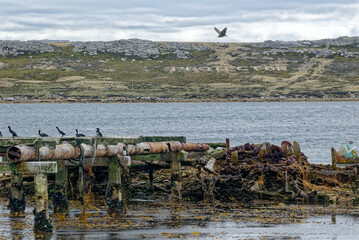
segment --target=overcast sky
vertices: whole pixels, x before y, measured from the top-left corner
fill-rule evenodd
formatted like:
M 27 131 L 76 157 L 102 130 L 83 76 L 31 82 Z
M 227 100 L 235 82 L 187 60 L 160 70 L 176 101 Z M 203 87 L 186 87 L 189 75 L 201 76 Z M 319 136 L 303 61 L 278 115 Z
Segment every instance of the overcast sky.
M 189 0 L 81 0 L 0 0 L 0 39 L 19 40 L 48 39 L 61 39 L 86 41 L 127 39 L 132 38 L 146 39 L 156 41 L 175 41 L 212 42 L 216 41 L 229 42 L 256 42 L 268 40 L 311 40 L 344 36 L 359 36 L 359 1 L 349 0 L 304 0 L 300 1 L 282 0 L 211 0 L 207 1 Z M 215 26 L 220 29 L 227 27 L 228 38 L 219 39 L 213 28 Z

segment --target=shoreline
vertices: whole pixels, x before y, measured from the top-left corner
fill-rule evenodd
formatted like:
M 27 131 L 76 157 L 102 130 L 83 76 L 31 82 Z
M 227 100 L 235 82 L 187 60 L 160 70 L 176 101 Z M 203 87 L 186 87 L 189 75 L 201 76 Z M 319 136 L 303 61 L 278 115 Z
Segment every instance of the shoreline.
M 24 100 L 9 100 L 5 101 L 0 99 L 0 104 L 36 104 L 40 103 L 44 104 L 49 103 L 49 104 L 60 103 L 214 103 L 237 102 L 239 103 L 244 102 L 358 102 L 359 98 L 331 98 L 327 99 L 319 98 L 310 98 L 306 99 L 300 98 L 280 99 L 274 98 L 276 99 L 249 98 L 245 99 L 163 99 L 159 98 L 143 99 L 144 98 L 136 99 L 131 98 L 127 99 L 110 99 L 91 99 L 93 100 L 85 99 L 46 99 Z

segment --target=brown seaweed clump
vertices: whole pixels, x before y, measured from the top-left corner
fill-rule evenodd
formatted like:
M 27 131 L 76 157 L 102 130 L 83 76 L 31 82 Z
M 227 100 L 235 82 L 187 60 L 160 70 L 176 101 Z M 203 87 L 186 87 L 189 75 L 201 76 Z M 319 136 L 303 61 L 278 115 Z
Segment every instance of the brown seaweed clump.
M 344 186 L 350 185 L 355 180 L 357 175 L 355 167 L 346 168 L 333 171 L 330 165 L 321 165 L 309 164 L 305 155 L 300 150 L 300 145 L 296 142 L 291 143 L 285 140 L 280 146 L 273 145 L 269 143 L 257 144 L 252 144 L 248 143 L 228 149 L 214 150 L 209 151 L 202 161 L 202 165 L 205 170 L 208 162 L 215 160 L 212 170 L 212 176 L 208 176 L 212 181 L 202 179 L 203 184 L 210 181 L 214 187 L 202 187 L 202 191 L 207 190 L 213 190 L 212 194 L 203 192 L 203 195 L 210 196 L 222 202 L 236 200 L 234 201 L 247 202 L 253 200 L 272 200 L 289 202 L 316 203 L 327 204 L 339 198 L 338 195 L 332 194 L 333 187 Z

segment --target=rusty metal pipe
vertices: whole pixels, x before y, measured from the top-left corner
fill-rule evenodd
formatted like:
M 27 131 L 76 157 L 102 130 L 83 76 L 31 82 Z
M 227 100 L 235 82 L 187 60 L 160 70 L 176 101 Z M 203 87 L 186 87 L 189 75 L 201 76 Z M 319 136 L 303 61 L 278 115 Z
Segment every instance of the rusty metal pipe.
M 7 156 L 10 162 L 14 163 L 16 162 L 20 162 L 34 160 L 58 160 L 75 159 L 80 156 L 80 149 L 76 146 L 72 146 L 71 144 L 63 143 L 65 144 L 56 145 L 56 149 L 51 149 L 47 146 L 40 147 L 38 151 L 33 147 L 21 145 L 14 146 L 9 148 L 7 152 Z
M 133 145 L 127 145 L 127 153 L 128 155 L 132 155 L 136 154 L 136 147 Z
M 182 149 L 182 150 L 189 151 L 206 151 L 210 149 L 210 146 L 208 144 L 194 143 L 182 143 L 183 148 Z
M 17 162 L 24 161 L 33 160 L 38 158 L 38 153 L 36 149 L 32 147 L 23 145 L 19 145 L 15 146 L 8 148 L 7 153 L 7 157 L 10 162 Z
M 170 142 L 166 142 L 169 148 L 169 151 L 175 152 L 179 151 L 183 149 L 183 146 L 181 142 L 177 141 L 168 141 Z
M 88 145 L 84 143 L 83 143 L 81 144 L 80 145 L 80 146 L 82 150 L 83 154 L 85 158 L 89 158 L 93 157 L 94 153 L 94 149 L 92 145 Z
M 34 147 L 23 145 L 18 145 L 8 148 L 7 155 L 10 162 L 18 162 L 34 160 L 59 160 L 78 159 L 82 152 L 85 158 L 93 157 L 94 153 L 94 147 L 83 143 L 78 146 L 74 146 L 68 143 L 58 144 L 54 150 L 47 146 L 40 147 L 38 151 Z M 177 152 L 181 150 L 190 151 L 206 151 L 211 147 L 207 144 L 193 143 L 183 143 L 176 141 L 171 141 L 167 142 L 144 142 L 133 145 L 126 145 L 122 143 L 118 143 L 117 145 L 105 145 L 101 144 L 97 145 L 96 153 L 96 157 L 106 157 L 119 155 L 122 156 L 127 155 L 150 154 L 156 154 L 168 152 Z
M 104 157 L 115 156 L 120 153 L 118 151 L 122 149 L 117 145 L 106 145 L 100 144 L 98 145 L 97 146 L 96 153 L 96 157 Z M 94 148 L 92 145 L 88 145 L 83 143 L 80 145 L 81 147 L 84 155 L 86 159 L 87 158 L 93 157 L 94 153 Z
M 52 154 L 50 156 L 50 154 L 42 159 L 41 156 L 42 152 L 42 148 L 49 148 L 47 147 L 43 147 L 39 149 L 40 155 L 40 160 L 58 160 L 75 159 L 80 157 L 81 151 L 80 153 L 80 149 L 78 146 L 74 146 L 70 144 L 66 143 L 62 144 L 56 145 L 56 148 L 53 150 L 51 150 Z

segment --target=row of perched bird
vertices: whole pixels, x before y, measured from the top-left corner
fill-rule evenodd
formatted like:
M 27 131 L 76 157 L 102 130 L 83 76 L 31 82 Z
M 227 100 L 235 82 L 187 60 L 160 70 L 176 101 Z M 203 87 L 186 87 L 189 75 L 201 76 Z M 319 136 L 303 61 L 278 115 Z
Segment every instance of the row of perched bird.
M 14 130 L 9 126 L 8 127 L 9 131 L 13 138 L 14 137 L 18 137 L 18 136 Z M 43 132 L 40 131 L 42 130 L 38 130 L 38 135 L 41 137 L 49 137 L 49 135 Z M 102 133 L 101 133 L 99 128 L 96 128 L 96 136 L 99 137 L 103 137 Z M 78 129 L 75 129 L 76 133 L 76 137 L 85 137 L 85 135 L 78 132 Z M 59 127 L 56 126 L 56 128 L 61 135 L 62 137 L 66 135 L 64 131 L 60 130 Z M 1 130 L 0 133 L 0 137 L 2 137 L 3 136 Z

